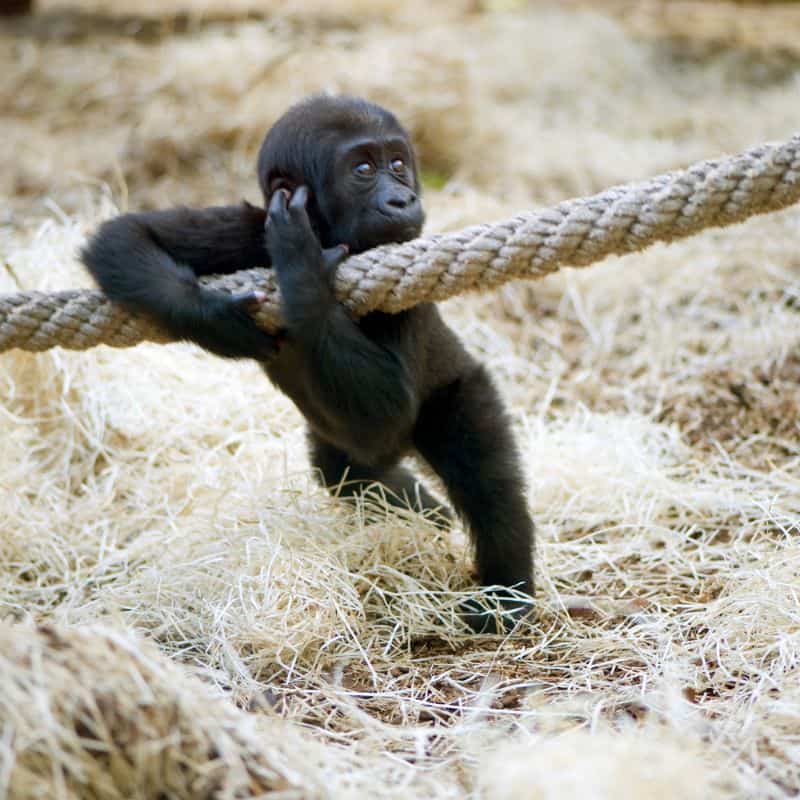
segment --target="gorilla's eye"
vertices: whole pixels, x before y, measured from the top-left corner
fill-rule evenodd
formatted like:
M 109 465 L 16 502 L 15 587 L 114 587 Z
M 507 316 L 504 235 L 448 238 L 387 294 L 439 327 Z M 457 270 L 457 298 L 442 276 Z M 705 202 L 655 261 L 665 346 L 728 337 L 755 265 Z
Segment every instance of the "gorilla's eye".
M 398 174 L 403 174 L 406 169 L 406 165 L 404 161 L 400 158 L 396 158 L 391 161 L 390 166 L 392 171 Z
M 361 162 L 354 168 L 354 172 L 361 177 L 372 177 L 375 173 L 375 166 L 368 162 Z

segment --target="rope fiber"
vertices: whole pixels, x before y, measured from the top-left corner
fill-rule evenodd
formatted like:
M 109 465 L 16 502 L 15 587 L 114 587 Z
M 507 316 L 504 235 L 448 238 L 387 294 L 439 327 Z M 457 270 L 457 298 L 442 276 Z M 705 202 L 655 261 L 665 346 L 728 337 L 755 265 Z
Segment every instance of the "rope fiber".
M 612 188 L 592 196 L 565 201 L 551 208 L 520 214 L 499 223 L 472 226 L 452 233 L 424 237 L 399 245 L 383 246 L 349 258 L 338 268 L 335 287 L 338 298 L 356 318 L 376 309 L 395 313 L 423 302 L 438 301 L 470 291 L 491 289 L 511 280 L 540 278 L 564 266 L 584 267 L 609 256 L 635 252 L 654 243 L 674 241 L 710 228 L 731 225 L 755 215 L 779 210 L 800 201 L 800 133 L 783 143 L 761 145 L 736 156 L 700 162 L 684 170 L 664 174 L 647 181 Z M 124 348 L 145 341 L 167 342 L 171 339 L 154 321 L 111 304 L 99 291 L 73 290 L 51 293 L 32 291 L 0 296 L 0 352 L 15 348 L 37 352 L 57 346 L 80 350 L 102 344 Z M 255 316 L 260 326 L 272 332 L 281 327 L 280 300 L 273 273 L 269 268 L 257 268 L 201 280 L 206 285 L 233 292 L 260 290 L 268 297 Z

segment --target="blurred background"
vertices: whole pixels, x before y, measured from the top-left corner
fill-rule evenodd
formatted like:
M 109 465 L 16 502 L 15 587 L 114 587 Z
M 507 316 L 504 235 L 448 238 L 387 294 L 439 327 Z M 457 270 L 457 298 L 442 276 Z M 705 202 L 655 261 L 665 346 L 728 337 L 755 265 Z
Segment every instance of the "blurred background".
M 479 215 L 556 201 L 790 133 L 797 125 L 800 4 L 705 2 L 686 0 L 523 2 L 516 0 L 302 0 L 267 2 L 255 0 L 88 0 L 66 4 L 52 0 L 36 0 L 32 15 L 5 16 L 0 27 L 0 102 L 3 146 L 0 155 L 0 193 L 15 225 L 42 215 L 45 201 L 72 214 L 103 189 L 123 208 L 259 200 L 253 159 L 264 132 L 292 101 L 316 91 L 356 93 L 393 108 L 410 129 L 421 155 L 433 225 L 458 225 L 471 215 L 466 194 L 478 193 Z M 4 0 L 7 12 L 24 2 Z M 458 213 L 450 200 L 460 196 Z

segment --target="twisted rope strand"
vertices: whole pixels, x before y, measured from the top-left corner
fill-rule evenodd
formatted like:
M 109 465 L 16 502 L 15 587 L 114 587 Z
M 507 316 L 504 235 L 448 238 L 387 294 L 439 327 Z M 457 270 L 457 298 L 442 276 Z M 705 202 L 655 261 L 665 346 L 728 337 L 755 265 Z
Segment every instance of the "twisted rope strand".
M 337 271 L 336 295 L 357 318 L 373 310 L 397 312 L 423 302 L 440 300 L 469 291 L 490 289 L 517 278 L 539 278 L 564 266 L 583 267 L 609 256 L 633 252 L 660 241 L 668 242 L 690 236 L 707 228 L 731 225 L 754 215 L 779 210 L 800 200 L 800 133 L 782 144 L 763 144 L 737 156 L 701 162 L 685 170 L 664 174 L 640 183 L 614 187 L 593 196 L 565 201 L 551 208 L 517 215 L 503 222 L 471 226 L 460 231 L 420 238 L 401 245 L 383 246 L 347 259 Z M 152 321 L 114 306 L 97 291 L 74 290 L 52 293 L 31 291 L 0 297 L 0 352 L 13 348 L 38 352 L 55 346 L 81 350 L 101 344 L 122 348 L 147 341 L 168 342 L 171 338 Z M 206 285 L 233 292 L 260 289 L 268 297 L 255 316 L 260 326 L 273 331 L 281 327 L 280 299 L 272 270 L 259 268 L 201 280 Z

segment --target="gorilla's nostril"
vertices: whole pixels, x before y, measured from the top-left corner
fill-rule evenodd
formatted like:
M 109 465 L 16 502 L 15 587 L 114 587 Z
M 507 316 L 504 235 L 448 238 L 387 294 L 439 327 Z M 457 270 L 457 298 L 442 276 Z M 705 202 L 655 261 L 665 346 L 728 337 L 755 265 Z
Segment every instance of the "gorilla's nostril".
M 404 196 L 395 196 L 388 199 L 387 205 L 393 208 L 399 209 L 403 209 L 413 204 L 416 199 L 416 195 L 412 194 Z

